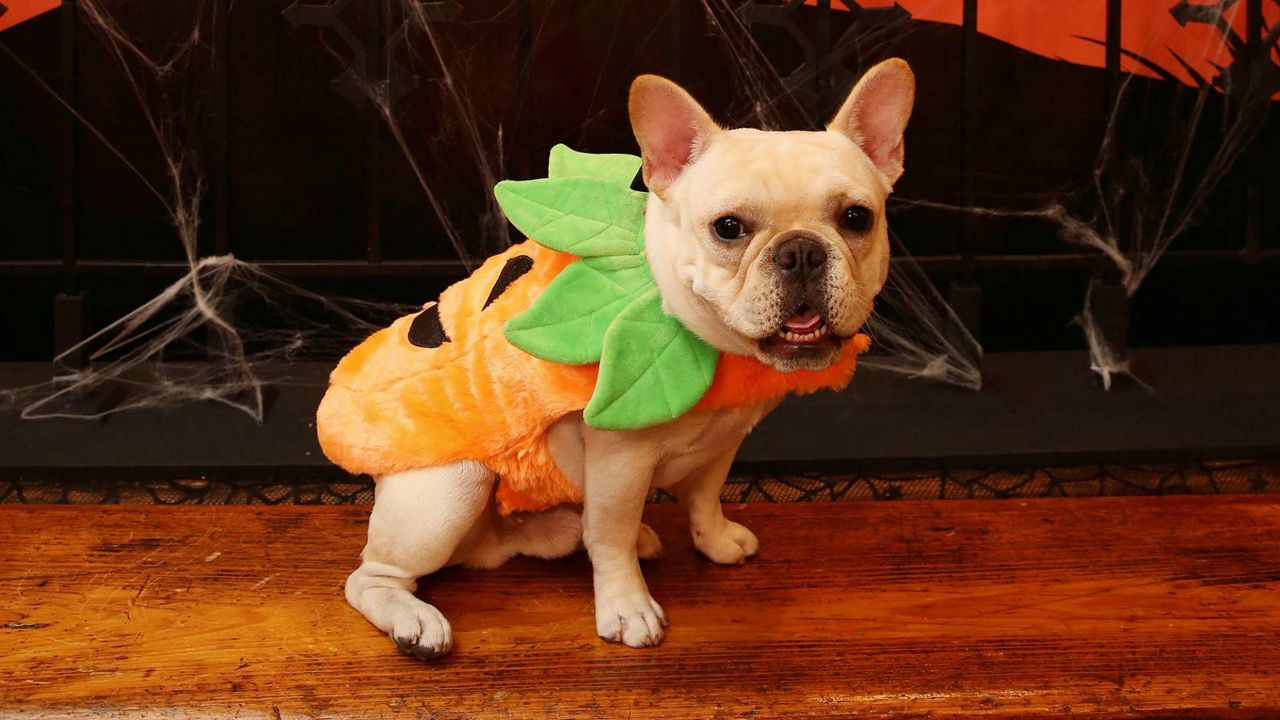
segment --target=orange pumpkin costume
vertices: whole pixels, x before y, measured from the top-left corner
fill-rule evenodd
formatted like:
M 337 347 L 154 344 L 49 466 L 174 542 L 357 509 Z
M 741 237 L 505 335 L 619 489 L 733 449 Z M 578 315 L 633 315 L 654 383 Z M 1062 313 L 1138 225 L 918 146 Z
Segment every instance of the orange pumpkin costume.
M 527 309 L 557 274 L 578 257 L 527 241 L 489 259 L 469 277 L 452 286 L 419 314 L 401 318 L 354 349 L 337 365 L 317 414 L 317 431 L 325 456 L 348 471 L 376 476 L 470 459 L 482 462 L 499 476 L 496 498 L 499 511 L 535 510 L 581 500 L 580 490 L 554 465 L 545 432 L 560 417 L 582 410 L 591 398 L 599 365 L 565 365 L 539 359 L 513 346 L 503 335 L 504 322 Z M 860 334 L 847 343 L 839 360 L 825 371 L 782 373 L 752 358 L 721 353 L 713 383 L 694 410 L 749 406 L 785 395 L 846 386 L 854 370 L 857 355 L 869 346 L 869 337 Z

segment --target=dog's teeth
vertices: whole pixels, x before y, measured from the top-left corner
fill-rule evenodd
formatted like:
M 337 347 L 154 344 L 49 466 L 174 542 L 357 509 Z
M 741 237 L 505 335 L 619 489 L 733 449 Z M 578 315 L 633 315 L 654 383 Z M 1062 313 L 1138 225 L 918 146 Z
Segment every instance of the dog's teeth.
M 794 344 L 803 344 L 813 342 L 825 336 L 829 330 L 824 323 L 817 328 L 809 332 L 802 334 L 797 333 L 784 329 L 780 329 L 777 336 L 786 342 Z

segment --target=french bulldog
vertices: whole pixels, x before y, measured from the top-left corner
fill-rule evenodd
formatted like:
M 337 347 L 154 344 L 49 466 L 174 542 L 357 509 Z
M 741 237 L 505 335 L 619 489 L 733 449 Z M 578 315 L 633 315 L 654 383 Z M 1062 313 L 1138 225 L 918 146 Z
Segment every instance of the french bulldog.
M 630 90 L 628 113 L 641 151 L 643 179 L 649 190 L 644 227 L 644 253 L 661 294 L 663 310 L 719 352 L 751 357 L 782 373 L 823 370 L 839 359 L 844 345 L 865 324 L 888 273 L 890 252 L 885 212 L 886 199 L 903 171 L 905 129 L 914 102 L 914 77 L 906 62 L 895 58 L 872 67 L 856 84 L 825 131 L 769 131 L 720 128 L 690 94 L 671 81 L 650 74 L 636 78 Z M 346 582 L 346 600 L 407 653 L 429 660 L 451 650 L 451 625 L 436 608 L 415 596 L 418 579 L 450 564 L 495 567 L 516 554 L 550 558 L 566 555 L 585 545 L 593 567 L 596 630 L 603 639 L 638 648 L 660 643 L 667 617 L 647 588 L 639 560 L 658 555 L 661 541 L 641 520 L 645 499 L 655 487 L 669 490 L 687 507 L 694 546 L 714 563 L 740 563 L 758 551 L 757 536 L 722 513 L 720 493 L 742 438 L 778 403 L 774 400 L 751 406 L 689 412 L 670 422 L 637 430 L 607 431 L 587 426 L 580 411 L 564 414 L 545 429 L 545 442 L 558 469 L 577 488 L 583 503 L 500 516 L 493 505 L 500 474 L 477 458 L 385 473 L 378 477 L 362 563 Z M 407 331 L 432 348 L 450 340 L 447 318 L 429 307 Z

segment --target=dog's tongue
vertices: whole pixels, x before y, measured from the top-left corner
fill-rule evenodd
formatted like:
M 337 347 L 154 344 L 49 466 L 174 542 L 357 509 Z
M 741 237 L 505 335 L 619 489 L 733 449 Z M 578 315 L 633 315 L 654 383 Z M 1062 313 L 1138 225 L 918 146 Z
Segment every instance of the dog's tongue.
M 816 310 L 810 309 L 806 309 L 796 313 L 792 316 L 783 324 L 783 328 L 791 332 L 802 334 L 810 332 L 817 328 L 822 322 L 821 314 Z

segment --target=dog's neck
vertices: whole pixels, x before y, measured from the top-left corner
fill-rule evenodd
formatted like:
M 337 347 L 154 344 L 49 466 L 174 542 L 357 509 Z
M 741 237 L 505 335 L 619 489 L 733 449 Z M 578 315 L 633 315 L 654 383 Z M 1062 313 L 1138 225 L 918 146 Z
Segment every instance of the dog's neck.
M 682 225 L 679 215 L 672 207 L 655 193 L 650 193 L 646 209 L 644 233 L 646 258 L 663 300 L 663 310 L 680 321 L 684 326 L 719 351 L 755 357 L 755 344 L 727 327 L 710 304 L 701 298 L 691 284 L 698 275 L 695 268 L 685 265 L 690 254 L 682 252 L 679 243 L 696 242 Z

